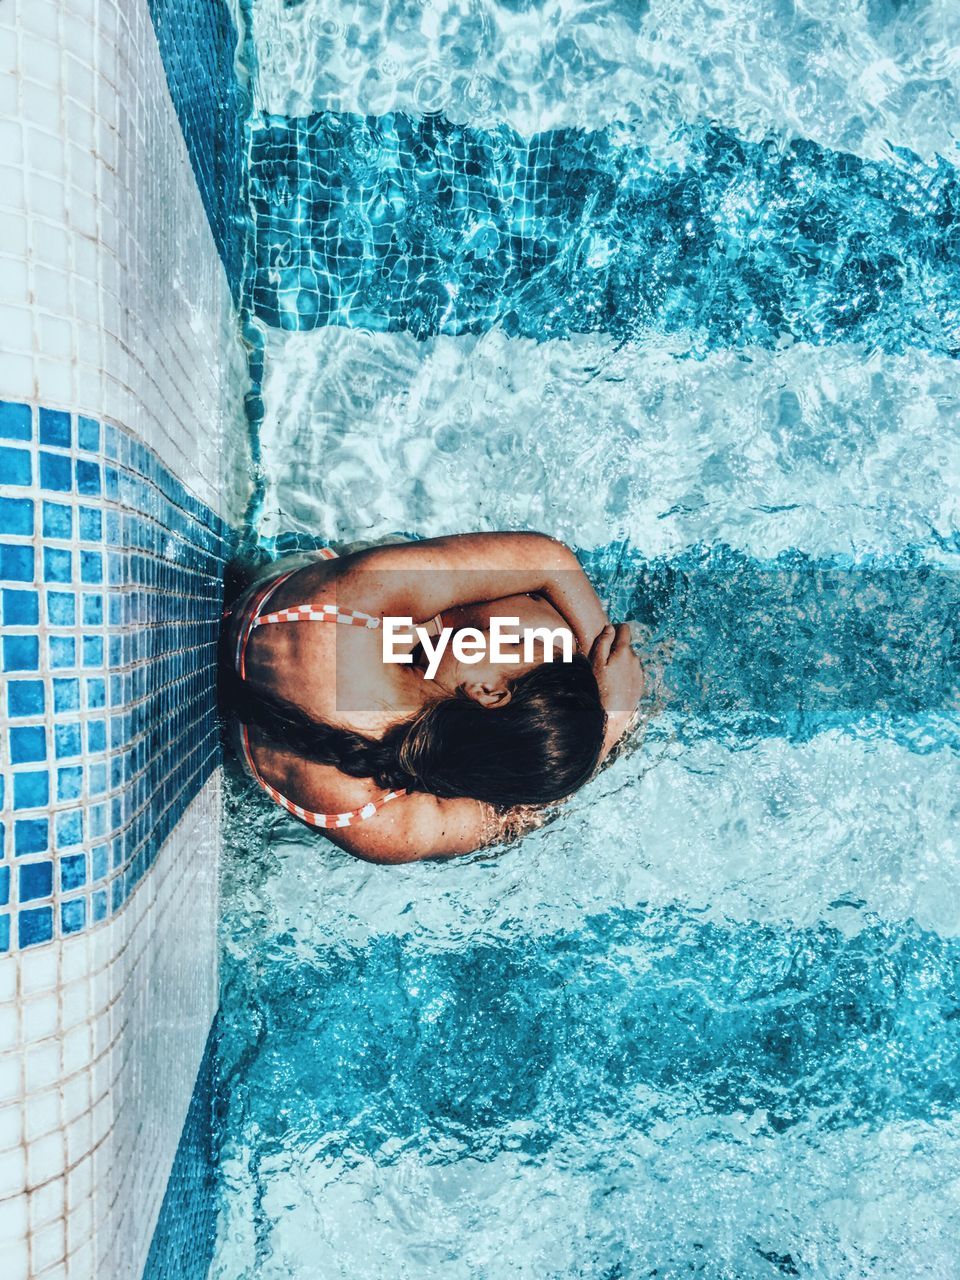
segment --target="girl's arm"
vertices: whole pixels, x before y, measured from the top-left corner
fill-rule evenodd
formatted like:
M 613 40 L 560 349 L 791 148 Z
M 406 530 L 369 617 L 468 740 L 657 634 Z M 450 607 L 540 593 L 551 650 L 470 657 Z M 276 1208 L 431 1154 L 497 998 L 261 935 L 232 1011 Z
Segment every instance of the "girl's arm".
M 601 761 L 622 736 L 633 716 L 644 687 L 643 667 L 630 646 L 629 627 L 612 627 L 593 588 L 572 551 L 556 539 L 537 533 L 477 533 L 451 536 L 373 549 L 356 555 L 337 580 L 338 602 L 381 615 L 427 617 L 453 607 L 521 593 L 539 592 L 548 599 L 572 628 L 580 650 L 591 657 L 608 721 Z
M 381 616 L 430 617 L 447 609 L 516 594 L 539 592 L 566 618 L 581 651 L 587 654 L 608 620 L 600 601 L 572 551 L 562 543 L 543 534 L 510 532 L 455 535 L 411 543 L 374 548 L 351 556 L 336 579 L 337 603 Z

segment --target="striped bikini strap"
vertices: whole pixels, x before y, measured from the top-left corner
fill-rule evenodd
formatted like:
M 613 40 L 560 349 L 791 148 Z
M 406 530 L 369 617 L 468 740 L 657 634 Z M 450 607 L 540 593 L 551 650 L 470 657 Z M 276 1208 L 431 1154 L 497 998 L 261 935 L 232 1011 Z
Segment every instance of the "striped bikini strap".
M 252 629 L 265 625 L 304 622 L 335 622 L 339 624 L 360 626 L 370 629 L 380 628 L 381 619 L 360 610 L 343 609 L 334 604 L 323 605 L 317 608 L 309 604 L 301 604 L 292 607 L 255 615 L 252 624 Z M 337 558 L 337 553 L 330 547 L 318 549 L 320 557 L 327 560 Z
M 309 825 L 319 829 L 340 829 L 352 826 L 371 818 L 386 804 L 407 794 L 405 789 L 392 790 L 356 809 L 335 813 L 320 813 L 295 804 L 265 780 L 254 762 L 250 744 L 248 728 L 245 724 L 242 728 L 242 740 L 247 763 L 255 779 L 271 798 L 289 812 Z
M 344 609 L 334 604 L 323 605 L 318 608 L 309 604 L 301 604 L 295 606 L 259 615 L 253 622 L 254 628 L 272 624 L 305 622 L 334 622 L 339 624 L 360 626 L 370 629 L 380 628 L 381 619 L 358 610 Z

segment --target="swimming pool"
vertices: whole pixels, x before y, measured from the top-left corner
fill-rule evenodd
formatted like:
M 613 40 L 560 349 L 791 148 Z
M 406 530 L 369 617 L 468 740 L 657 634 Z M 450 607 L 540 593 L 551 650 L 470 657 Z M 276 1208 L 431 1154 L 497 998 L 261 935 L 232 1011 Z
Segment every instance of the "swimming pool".
M 270 807 L 229 767 L 219 1026 L 206 1084 L 216 1109 L 205 1229 L 212 1277 L 680 1277 L 953 1277 L 960 1230 L 960 862 L 958 844 L 958 450 L 957 12 L 947 5 L 542 3 L 335 5 L 246 0 L 251 251 L 245 270 L 262 471 L 252 528 L 271 552 L 333 539 L 504 527 L 542 527 L 574 544 L 612 610 L 635 620 L 656 677 L 645 736 L 523 845 L 439 865 L 375 868 L 348 859 Z

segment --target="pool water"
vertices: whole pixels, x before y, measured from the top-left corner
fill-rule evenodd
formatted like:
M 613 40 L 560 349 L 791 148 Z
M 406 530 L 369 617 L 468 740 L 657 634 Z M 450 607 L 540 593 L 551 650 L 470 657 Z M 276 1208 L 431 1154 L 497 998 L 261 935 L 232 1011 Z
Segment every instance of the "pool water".
M 273 807 L 229 764 L 217 1093 L 216 1280 L 337 1278 L 491 1280 L 660 1277 L 954 1280 L 960 1228 L 960 320 L 957 149 L 960 128 L 959 12 L 949 3 L 770 3 L 339 3 L 243 0 L 251 91 L 249 317 L 261 478 L 251 531 L 270 554 L 331 540 L 491 528 L 542 528 L 572 543 L 614 615 L 632 619 L 653 676 L 647 728 L 610 767 L 522 844 L 445 863 L 379 868 L 350 859 Z

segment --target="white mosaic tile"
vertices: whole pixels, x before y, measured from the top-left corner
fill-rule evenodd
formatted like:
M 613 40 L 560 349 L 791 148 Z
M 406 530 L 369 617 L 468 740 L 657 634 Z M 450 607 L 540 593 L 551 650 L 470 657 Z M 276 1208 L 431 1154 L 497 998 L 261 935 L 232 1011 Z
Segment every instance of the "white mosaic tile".
M 25 1237 L 21 1240 L 13 1241 L 4 1246 L 4 1266 L 5 1280 L 30 1280 L 29 1273 L 30 1268 L 28 1247 Z
M 0 1152 L 12 1150 L 20 1145 L 23 1139 L 22 1106 L 18 1102 L 12 1105 L 0 1107 Z
M 4 1247 L 8 1244 L 25 1238 L 28 1230 L 28 1203 L 26 1197 L 15 1197 L 0 1201 L 0 1247 Z

